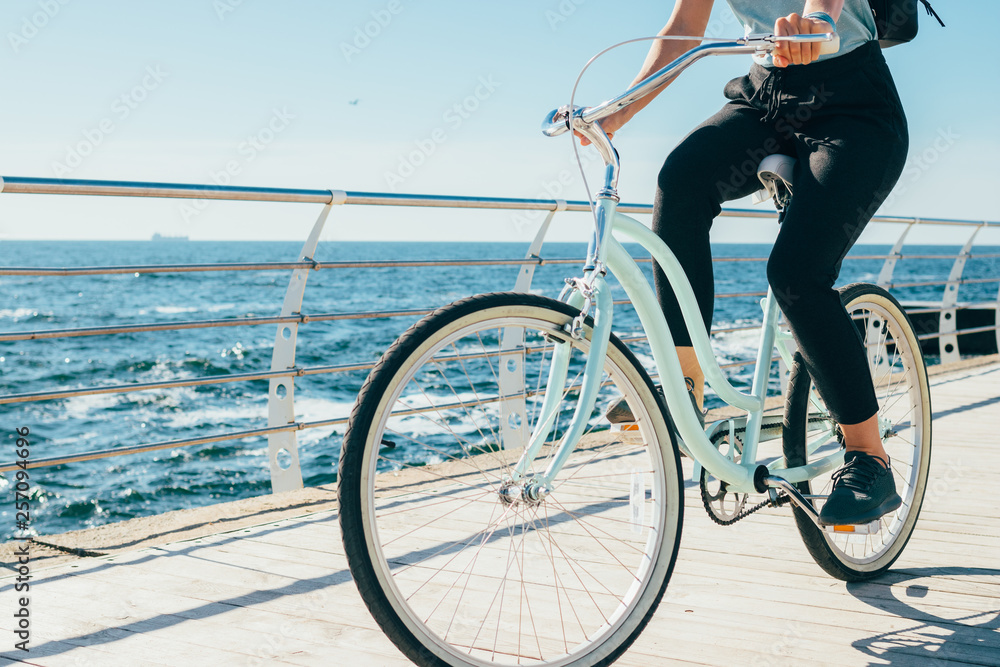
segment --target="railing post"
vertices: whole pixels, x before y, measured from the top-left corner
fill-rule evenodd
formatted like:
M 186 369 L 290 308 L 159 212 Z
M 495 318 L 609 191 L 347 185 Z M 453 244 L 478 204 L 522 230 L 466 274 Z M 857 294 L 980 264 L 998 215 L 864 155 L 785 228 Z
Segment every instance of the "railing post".
M 957 311 L 956 307 L 960 283 L 971 247 L 976 237 L 984 226 L 979 226 L 973 232 L 963 247 L 956 259 L 951 270 L 947 283 L 944 287 L 941 305 L 943 309 L 939 315 L 939 353 L 942 363 L 952 363 L 960 360 L 960 352 L 957 339 Z
M 531 426 L 528 422 L 525 395 L 524 329 L 509 327 L 502 332 L 498 374 L 501 397 L 500 404 L 501 421 L 500 426 L 503 447 L 513 449 L 526 446 Z M 514 286 L 514 291 L 526 292 L 530 290 L 534 272 L 539 263 L 541 248 L 551 222 L 555 214 L 566 209 L 567 203 L 561 199 L 556 201 L 556 208 L 550 211 L 542 223 L 529 249 Z
M 297 489 L 303 486 L 295 431 L 268 434 L 268 459 L 273 493 Z M 294 376 L 273 378 L 269 381 L 268 402 L 268 426 L 282 426 L 295 423 L 294 394 Z M 285 323 L 278 326 L 272 356 L 271 371 L 294 369 L 298 323 Z M 333 205 L 342 204 L 346 200 L 347 194 L 341 191 L 331 191 L 331 201 L 325 205 L 315 223 L 299 255 L 299 261 L 313 261 L 320 236 Z M 301 307 L 310 267 L 293 270 L 286 292 L 280 316 L 301 315 Z
M 877 285 L 887 289 L 891 283 L 894 270 L 897 262 L 900 258 L 901 251 L 907 235 L 913 226 L 918 223 L 918 219 L 916 219 L 907 225 L 892 248 L 889 255 L 884 263 L 877 280 Z
M 526 261 L 520 270 L 513 291 L 525 292 L 529 291 L 535 270 L 539 263 L 541 248 L 551 222 L 556 213 L 566 210 L 567 204 L 566 200 L 558 199 L 556 203 L 556 208 L 550 211 L 542 223 L 525 257 Z

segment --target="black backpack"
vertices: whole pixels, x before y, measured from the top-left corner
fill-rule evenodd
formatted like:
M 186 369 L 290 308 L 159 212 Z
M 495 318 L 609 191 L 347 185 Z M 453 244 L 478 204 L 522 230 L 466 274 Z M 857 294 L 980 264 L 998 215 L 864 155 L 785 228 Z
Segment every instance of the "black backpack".
M 918 0 L 868 0 L 874 15 L 880 46 L 886 48 L 911 41 L 915 38 L 918 30 Z M 924 6 L 928 14 L 932 16 L 943 26 L 945 25 L 941 19 L 933 9 L 928 0 L 919 0 Z

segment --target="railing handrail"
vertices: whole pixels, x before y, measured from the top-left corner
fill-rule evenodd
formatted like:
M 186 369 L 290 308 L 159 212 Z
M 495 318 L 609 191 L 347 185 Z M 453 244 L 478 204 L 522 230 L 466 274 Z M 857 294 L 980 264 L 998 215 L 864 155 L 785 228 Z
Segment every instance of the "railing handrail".
M 315 228 L 298 261 L 62 267 L 0 267 L 0 276 L 67 276 L 224 271 L 258 271 L 293 270 L 293 283 L 314 270 L 458 266 L 520 266 L 522 273 L 543 265 L 580 263 L 580 258 L 541 258 L 541 241 L 552 215 L 559 211 L 590 212 L 588 201 L 383 193 L 317 189 L 271 188 L 125 181 L 72 180 L 43 178 L 1 177 L 1 193 L 202 199 L 325 204 Z M 325 216 L 333 205 L 398 206 L 550 211 L 526 258 L 473 259 L 316 261 L 313 256 Z M 871 222 L 906 224 L 906 228 L 889 254 L 853 255 L 846 260 L 885 260 L 887 269 L 878 281 L 884 288 L 946 285 L 946 293 L 956 294 L 959 285 L 1000 282 L 1000 278 L 962 278 L 962 269 L 969 258 L 1000 258 L 998 253 L 970 253 L 973 240 L 982 228 L 1000 228 L 1000 222 L 991 221 L 895 216 L 874 216 Z M 163 322 L 17 332 L 0 332 L 0 342 L 8 341 L 203 328 L 278 324 L 280 332 L 309 322 L 425 315 L 430 309 L 307 314 L 286 307 L 293 292 L 291 282 L 282 314 L 275 316 Z M 0 405 L 108 393 L 124 393 L 168 388 L 252 381 L 293 382 L 295 377 L 371 369 L 373 362 L 309 367 L 275 367 L 271 370 L 153 382 L 83 387 L 0 396 Z M 304 422 L 288 417 L 287 422 L 254 429 L 36 460 L 32 468 L 264 435 L 270 438 L 298 430 L 343 424 L 346 418 Z M 972 227 L 972 235 L 959 254 L 907 254 L 900 251 L 908 229 L 917 224 Z M 948 280 L 892 283 L 892 265 L 901 259 L 956 260 Z M 942 348 L 959 334 L 997 331 L 1000 341 L 1000 312 L 997 325 L 945 330 L 922 334 L 919 339 L 942 338 Z M 961 304 L 947 297 L 939 307 L 918 309 L 915 313 L 940 313 L 944 319 L 963 309 L 993 303 Z M 775 219 L 774 211 L 734 208 L 721 210 L 725 217 Z M 621 204 L 617 209 L 623 213 L 646 214 L 653 212 L 649 204 Z M 717 298 L 757 298 L 767 292 L 752 291 L 717 294 Z M 714 262 L 763 262 L 768 257 L 714 257 Z M 751 330 L 754 326 L 740 326 L 712 330 L 713 334 Z M 723 368 L 752 365 L 755 358 L 724 363 Z M 643 340 L 640 335 L 622 339 L 631 342 Z M 0 471 L 12 469 L 9 464 L 0 464 Z M 277 451 L 278 444 L 271 443 L 268 448 Z M 649 263 L 650 257 L 636 260 Z
M 192 264 L 134 265 L 118 265 L 71 267 L 48 267 L 0 266 L 0 275 L 15 276 L 72 276 L 199 272 L 258 271 L 300 269 L 324 270 L 337 269 L 453 267 L 461 266 L 552 265 L 581 263 L 580 258 L 553 258 L 536 257 L 530 258 L 411 260 L 351 260 L 327 262 L 318 261 L 306 262 L 260 262 Z M 963 255 L 957 253 L 953 254 L 848 255 L 844 260 L 867 261 L 894 258 L 901 260 L 906 259 L 941 260 L 954 259 Z M 717 263 L 738 262 L 765 262 L 769 257 L 713 257 L 712 261 Z M 964 256 L 968 259 L 990 259 L 1000 258 L 1000 253 L 970 253 Z M 651 263 L 653 259 L 646 257 L 634 259 L 639 263 Z
M 149 182 L 21 177 L 0 177 L 0 193 L 169 198 L 333 204 L 459 208 L 487 208 L 519 210 L 563 210 L 579 212 L 590 212 L 590 203 L 584 200 L 571 200 L 387 193 L 337 190 L 278 188 Z M 887 223 L 1000 227 L 999 221 L 876 215 L 871 221 Z M 776 213 L 763 210 L 729 208 L 722 211 L 721 215 L 732 217 L 774 218 Z M 617 209 L 624 213 L 652 213 L 652 204 L 621 203 Z

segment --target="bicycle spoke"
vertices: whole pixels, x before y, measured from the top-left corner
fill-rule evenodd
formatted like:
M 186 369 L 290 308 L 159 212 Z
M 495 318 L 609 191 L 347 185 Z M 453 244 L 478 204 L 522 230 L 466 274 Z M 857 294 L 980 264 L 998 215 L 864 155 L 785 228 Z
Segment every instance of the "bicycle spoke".
M 648 610 L 664 581 L 652 581 L 655 562 L 675 556 L 676 515 L 665 515 L 664 492 L 681 498 L 675 459 L 664 461 L 663 444 L 649 439 L 665 429 L 660 412 L 635 405 L 641 431 L 628 437 L 602 433 L 609 427 L 598 411 L 618 393 L 633 401 L 647 393 L 643 371 L 619 343 L 610 346 L 605 365 L 596 378 L 586 378 L 590 340 L 568 343 L 568 366 L 559 391 L 547 397 L 556 410 L 550 431 L 525 479 L 511 475 L 520 445 L 500 440 L 510 434 L 503 420 L 516 413 L 521 420 L 509 426 L 536 434 L 556 348 L 550 337 L 562 338 L 563 315 L 538 327 L 527 314 L 477 320 L 465 311 L 463 323 L 434 340 L 412 342 L 406 353 L 396 353 L 391 396 L 400 396 L 393 405 L 378 403 L 371 438 L 385 436 L 382 442 L 366 445 L 370 490 L 363 496 L 377 549 L 369 549 L 371 561 L 383 589 L 395 613 L 426 630 L 416 634 L 474 662 L 501 665 L 570 660 L 610 640 L 633 609 Z M 550 466 L 575 414 L 584 385 L 591 381 L 597 385 L 595 409 L 581 418 L 581 433 L 543 498 L 534 501 L 527 493 L 534 474 Z M 640 497 L 643 521 L 629 520 L 633 476 L 653 477 L 656 502 Z M 538 297 L 498 295 L 496 300 L 534 299 Z
M 919 475 L 926 476 L 926 466 L 921 461 L 926 444 L 922 439 L 930 436 L 921 407 L 927 396 L 926 385 L 921 382 L 920 369 L 922 361 L 919 348 L 911 347 L 905 316 L 878 288 L 860 285 L 848 289 L 864 300 L 848 310 L 853 320 L 866 332 L 863 338 L 878 402 L 878 418 L 886 422 L 892 434 L 884 439 L 884 445 L 889 456 L 888 464 L 903 502 L 899 509 L 877 520 L 878 531 L 869 533 L 847 534 L 822 533 L 827 551 L 809 549 L 817 561 L 835 575 L 839 571 L 822 564 L 832 556 L 835 562 L 851 571 L 864 571 L 879 564 L 885 568 L 899 552 L 891 549 L 898 539 L 906 539 L 913 526 L 913 507 L 918 506 L 920 497 L 915 497 Z M 829 495 L 832 484 L 831 474 L 825 474 L 810 481 L 810 489 L 818 495 Z M 806 462 L 811 462 L 826 454 L 824 450 L 816 451 L 816 441 L 810 432 L 801 441 L 806 453 Z M 809 400 L 823 400 L 810 390 Z M 801 528 L 805 532 L 816 528 Z
M 464 359 L 459 359 L 459 363 L 465 375 L 469 382 L 470 388 L 477 401 L 481 400 L 478 392 L 475 388 L 475 384 L 469 375 Z M 489 428 L 494 442 L 500 443 L 502 441 L 490 423 Z M 452 346 L 458 354 L 458 347 L 452 342 Z M 492 371 L 492 365 L 488 357 L 486 360 Z
M 602 548 L 624 569 L 629 569 L 608 547 L 604 546 L 603 540 L 599 540 L 586 528 L 591 527 L 595 530 L 607 536 L 611 539 L 638 552 L 642 553 L 642 550 L 627 542 L 618 538 L 615 538 L 606 531 L 596 526 L 592 526 L 583 520 L 582 516 L 576 515 L 563 505 L 557 501 L 553 502 L 555 506 L 575 519 L 577 524 L 587 532 L 591 537 L 595 537 L 595 541 L 599 542 Z
M 485 443 L 486 442 L 490 441 L 483 432 L 478 422 L 470 411 L 470 406 L 467 406 L 459 397 L 459 393 L 454 388 L 452 384 L 441 370 L 440 363 L 434 362 L 439 374 L 452 391 L 455 396 L 468 416 L 470 421 L 476 428 Z
M 483 469 L 468 462 L 468 458 L 472 458 L 470 455 L 465 458 L 458 458 L 454 456 L 404 434 L 391 429 L 390 433 L 411 441 L 441 456 L 446 461 L 459 461 L 471 465 L 483 478 L 486 483 L 493 486 L 493 483 L 489 477 Z M 400 469 L 419 470 L 421 473 L 434 475 L 437 474 L 429 470 L 427 466 L 408 466 L 404 465 Z M 389 459 L 383 455 L 379 455 L 378 459 L 393 463 L 397 463 L 393 459 Z M 455 477 L 437 475 L 443 479 L 446 479 L 454 481 Z M 473 488 L 478 488 L 473 485 L 466 483 Z M 466 451 L 463 446 L 463 452 Z

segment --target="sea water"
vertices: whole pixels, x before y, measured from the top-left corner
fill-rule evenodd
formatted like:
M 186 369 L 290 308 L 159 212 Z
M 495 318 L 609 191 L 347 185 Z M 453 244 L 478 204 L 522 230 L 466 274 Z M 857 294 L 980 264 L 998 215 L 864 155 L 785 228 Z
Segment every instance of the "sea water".
M 266 437 L 257 437 L 31 470 L 33 528 L 39 534 L 53 533 L 270 492 Z M 0 330 L 6 332 L 279 315 L 290 273 L 286 270 L 26 277 L 0 275 Z M 32 458 L 40 459 L 267 426 L 267 379 L 190 387 L 0 405 L 0 462 L 14 461 L 15 428 L 30 428 Z M 0 342 L 0 395 L 126 383 L 146 383 L 270 370 L 276 324 Z M 310 272 L 302 312 L 310 314 L 433 308 L 475 293 L 513 289 L 519 266 L 345 268 Z M 3 242 L 2 266 L 60 267 L 237 262 L 295 261 L 301 242 L 7 242 Z M 298 367 L 373 362 L 417 317 L 311 322 L 299 328 L 295 360 Z M 527 244 L 477 243 L 322 243 L 315 257 L 324 261 L 456 259 L 515 259 L 525 257 Z M 304 376 L 295 381 L 295 412 L 299 422 L 347 418 L 366 372 Z M 306 429 L 297 433 L 304 484 L 334 483 L 344 427 Z M 763 262 L 716 262 L 716 293 L 766 291 Z M 716 299 L 714 328 L 747 326 L 760 321 L 760 297 Z M 756 333 L 749 331 L 718 335 L 712 340 L 721 364 L 755 357 Z M 904 260 L 893 275 L 896 282 L 944 280 L 953 260 Z M 536 269 L 531 291 L 557 297 L 565 277 L 579 274 L 580 263 L 543 265 Z M 876 280 L 882 260 L 846 260 L 839 283 Z M 715 257 L 764 257 L 768 245 L 716 245 Z M 632 308 L 616 309 L 614 329 L 622 337 L 641 333 Z M 995 301 L 996 282 L 962 286 L 962 301 Z M 964 270 L 967 278 L 998 276 L 1000 267 L 996 259 L 972 259 Z M 583 259 L 584 245 L 551 243 L 545 245 L 543 257 Z M 941 285 L 894 290 L 900 300 L 940 300 Z M 735 386 L 749 389 L 751 366 L 728 369 Z M 12 502 L 0 507 L 1 529 L 8 537 L 14 526 Z M 907 254 L 954 254 L 955 248 L 907 246 Z M 858 246 L 851 255 L 885 254 L 885 246 Z M 0 490 L 10 497 L 12 473 L 0 477 Z M 641 361 L 651 364 L 648 347 L 636 347 Z M 710 394 L 708 407 L 721 404 Z M 976 253 L 999 252 L 977 246 Z M 624 298 L 617 283 L 615 298 Z M 642 268 L 651 277 L 650 263 Z

